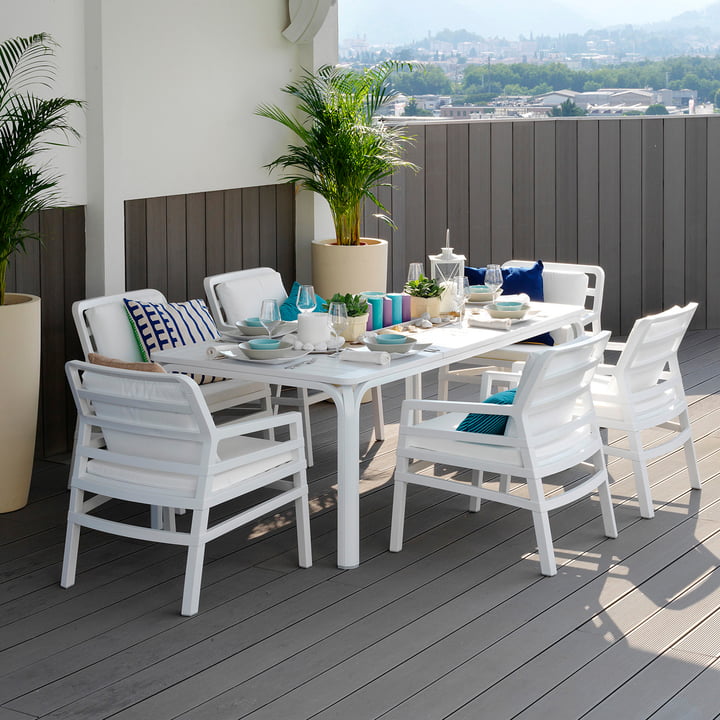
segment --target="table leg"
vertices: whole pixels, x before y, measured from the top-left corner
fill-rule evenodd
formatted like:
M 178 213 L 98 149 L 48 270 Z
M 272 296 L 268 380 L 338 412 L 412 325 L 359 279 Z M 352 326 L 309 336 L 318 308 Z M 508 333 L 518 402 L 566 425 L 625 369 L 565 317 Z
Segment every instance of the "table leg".
M 337 512 L 337 565 L 343 569 L 356 568 L 359 564 L 359 433 L 359 420 L 360 404 L 364 391 L 347 387 L 338 387 L 335 399 L 337 415 L 337 483 L 338 489 Z

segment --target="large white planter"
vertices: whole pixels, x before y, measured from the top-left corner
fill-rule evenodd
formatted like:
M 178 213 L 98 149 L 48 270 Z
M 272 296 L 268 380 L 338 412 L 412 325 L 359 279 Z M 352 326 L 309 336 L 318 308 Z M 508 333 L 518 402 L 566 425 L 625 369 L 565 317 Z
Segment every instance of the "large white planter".
M 354 246 L 337 245 L 335 240 L 314 240 L 312 246 L 313 283 L 316 292 L 326 300 L 338 292 L 356 294 L 366 291 L 387 291 L 387 272 L 388 242 L 381 239 L 361 238 L 362 245 Z
M 2 467 L 0 474 L 0 512 L 8 512 L 19 509 L 27 503 L 33 464 L 37 419 L 40 371 L 41 305 L 39 297 L 22 294 L 6 293 L 4 305 L 0 306 L 0 460 Z

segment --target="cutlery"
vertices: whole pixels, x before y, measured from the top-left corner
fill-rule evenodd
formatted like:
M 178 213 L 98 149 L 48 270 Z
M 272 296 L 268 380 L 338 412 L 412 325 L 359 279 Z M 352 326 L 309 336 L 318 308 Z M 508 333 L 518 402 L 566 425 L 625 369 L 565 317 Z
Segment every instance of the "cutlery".
M 295 362 L 285 366 L 285 369 L 293 369 L 298 367 L 302 365 L 309 364 L 315 362 L 316 358 L 311 358 L 307 359 L 304 359 L 300 361 Z

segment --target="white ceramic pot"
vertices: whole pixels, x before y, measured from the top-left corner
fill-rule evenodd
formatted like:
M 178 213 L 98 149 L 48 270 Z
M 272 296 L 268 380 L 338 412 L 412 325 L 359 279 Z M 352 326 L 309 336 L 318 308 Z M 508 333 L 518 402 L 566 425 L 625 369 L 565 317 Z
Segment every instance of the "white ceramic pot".
M 369 314 L 367 313 L 359 316 L 349 317 L 346 328 L 343 332 L 342 335 L 347 342 L 356 342 L 360 336 L 364 334 L 366 330 Z
M 312 243 L 313 284 L 316 292 L 327 300 L 337 293 L 348 294 L 358 294 L 364 291 L 376 291 L 387 292 L 387 272 L 388 242 L 381 239 L 361 238 L 362 245 L 354 246 L 337 245 L 335 240 L 317 240 Z
M 438 317 L 440 313 L 441 301 L 440 297 L 423 298 L 414 296 L 411 296 L 411 318 L 420 318 L 424 313 L 428 313 L 430 317 Z
M 297 317 L 298 323 L 297 336 L 301 343 L 315 345 L 328 342 L 333 334 L 330 326 L 328 313 L 310 312 L 312 313 L 302 313 Z
M 5 305 L 0 306 L 0 422 L 0 457 L 2 461 L 2 471 L 0 475 L 0 512 L 9 512 L 23 507 L 28 499 L 33 465 L 37 419 L 40 371 L 41 306 L 40 297 L 24 294 L 6 293 Z

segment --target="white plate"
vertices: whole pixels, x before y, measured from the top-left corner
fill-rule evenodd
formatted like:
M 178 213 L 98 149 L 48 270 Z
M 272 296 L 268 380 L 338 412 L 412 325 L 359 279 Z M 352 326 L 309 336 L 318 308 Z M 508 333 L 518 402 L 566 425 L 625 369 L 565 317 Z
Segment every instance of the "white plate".
M 237 331 L 223 331 L 222 335 L 231 339 L 243 341 L 255 338 L 259 336 L 267 336 L 267 332 L 264 327 L 254 328 L 259 332 L 244 332 L 245 327 L 238 326 Z M 280 324 L 271 337 L 274 338 L 279 338 L 297 329 L 297 321 L 287 321 Z
M 290 363 L 309 354 L 307 350 L 289 350 L 287 356 L 262 360 L 252 359 L 245 354 L 240 347 L 236 350 L 223 352 L 222 357 L 248 362 L 264 364 L 283 364 Z

